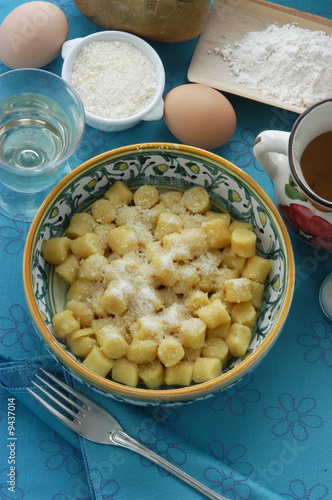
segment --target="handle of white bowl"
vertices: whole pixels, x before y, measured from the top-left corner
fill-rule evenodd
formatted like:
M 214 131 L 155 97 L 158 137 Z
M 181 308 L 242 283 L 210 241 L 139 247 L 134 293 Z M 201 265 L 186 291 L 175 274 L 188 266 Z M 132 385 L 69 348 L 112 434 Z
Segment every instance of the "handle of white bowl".
M 147 114 L 142 117 L 142 120 L 147 121 L 151 121 L 158 120 L 162 118 L 164 113 L 164 103 L 163 99 L 160 99 L 157 103 Z
M 82 37 L 79 37 L 79 38 L 68 40 L 62 45 L 61 54 L 61 55 L 64 60 L 67 56 L 72 47 L 77 44 L 81 39 L 82 41 Z

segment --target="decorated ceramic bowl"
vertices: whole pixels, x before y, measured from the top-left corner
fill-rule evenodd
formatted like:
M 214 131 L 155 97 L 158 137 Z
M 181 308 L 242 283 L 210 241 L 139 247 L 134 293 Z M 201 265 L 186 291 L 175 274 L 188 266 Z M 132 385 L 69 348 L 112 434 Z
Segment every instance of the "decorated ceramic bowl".
M 160 143 L 131 145 L 107 152 L 89 160 L 67 175 L 49 195 L 41 207 L 32 223 L 25 246 L 23 275 L 26 298 L 36 328 L 51 353 L 77 379 L 102 393 L 120 400 L 136 404 L 174 404 L 198 400 L 230 387 L 255 367 L 271 349 L 278 337 L 286 320 L 292 300 L 294 284 L 294 261 L 288 233 L 276 208 L 259 185 L 241 170 L 221 157 L 206 151 L 183 145 Z M 271 261 L 272 265 L 265 288 L 263 301 L 247 353 L 243 358 L 235 358 L 225 366 L 221 375 L 210 381 L 183 387 L 165 386 L 159 389 L 152 390 L 139 386 L 135 388 L 117 383 L 108 378 L 101 377 L 83 367 L 80 359 L 74 356 L 65 345 L 53 335 L 52 316 L 65 306 L 66 286 L 57 280 L 52 266 L 43 259 L 41 249 L 43 241 L 63 234 L 72 215 L 78 212 L 88 210 L 92 202 L 102 197 L 105 192 L 117 179 L 134 189 L 144 184 L 152 184 L 160 188 L 183 190 L 196 186 L 203 186 L 208 192 L 215 211 L 228 211 L 235 219 L 251 223 L 257 236 L 257 253 Z

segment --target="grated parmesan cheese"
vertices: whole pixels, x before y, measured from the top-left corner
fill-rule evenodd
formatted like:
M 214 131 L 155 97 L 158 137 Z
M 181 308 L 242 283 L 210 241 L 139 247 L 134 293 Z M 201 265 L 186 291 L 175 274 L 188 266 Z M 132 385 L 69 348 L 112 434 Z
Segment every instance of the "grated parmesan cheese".
M 90 43 L 83 47 L 73 65 L 71 79 L 71 84 L 78 93 L 86 110 L 91 113 L 101 117 L 115 119 L 124 118 L 135 114 L 146 108 L 153 98 L 157 89 L 157 75 L 155 67 L 147 56 L 139 49 L 129 42 L 119 41 L 100 41 Z

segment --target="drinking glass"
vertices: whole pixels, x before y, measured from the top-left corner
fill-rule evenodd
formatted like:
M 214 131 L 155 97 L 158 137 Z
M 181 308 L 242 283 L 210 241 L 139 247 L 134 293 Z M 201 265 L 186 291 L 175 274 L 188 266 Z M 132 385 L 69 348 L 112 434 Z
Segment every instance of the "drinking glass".
M 81 142 L 85 128 L 85 114 L 81 100 L 73 88 L 60 77 L 47 71 L 38 69 L 16 69 L 0 75 L 0 212 L 7 217 L 19 220 L 32 220 L 37 210 L 48 193 L 57 182 L 71 170 L 69 159 Z

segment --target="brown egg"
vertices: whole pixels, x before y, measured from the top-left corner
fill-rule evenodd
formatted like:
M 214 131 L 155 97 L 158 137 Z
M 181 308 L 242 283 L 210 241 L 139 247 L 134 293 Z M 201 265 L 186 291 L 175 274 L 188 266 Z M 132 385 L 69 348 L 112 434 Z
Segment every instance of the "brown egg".
M 68 22 L 66 17 L 59 7 L 48 2 L 40 1 L 32 1 L 23 4 L 11 11 L 3 21 L 0 27 L 0 60 L 7 66 L 12 69 L 31 67 L 32 68 L 41 68 L 56 58 L 60 53 L 62 45 L 66 40 L 68 36 Z
M 209 150 L 214 149 L 223 145 L 230 140 L 235 131 L 236 125 L 236 116 L 233 108 L 229 101 L 218 91 L 202 84 L 184 84 L 173 89 L 166 95 L 164 103 L 164 116 L 165 122 L 171 133 L 181 142 L 185 144 Z

